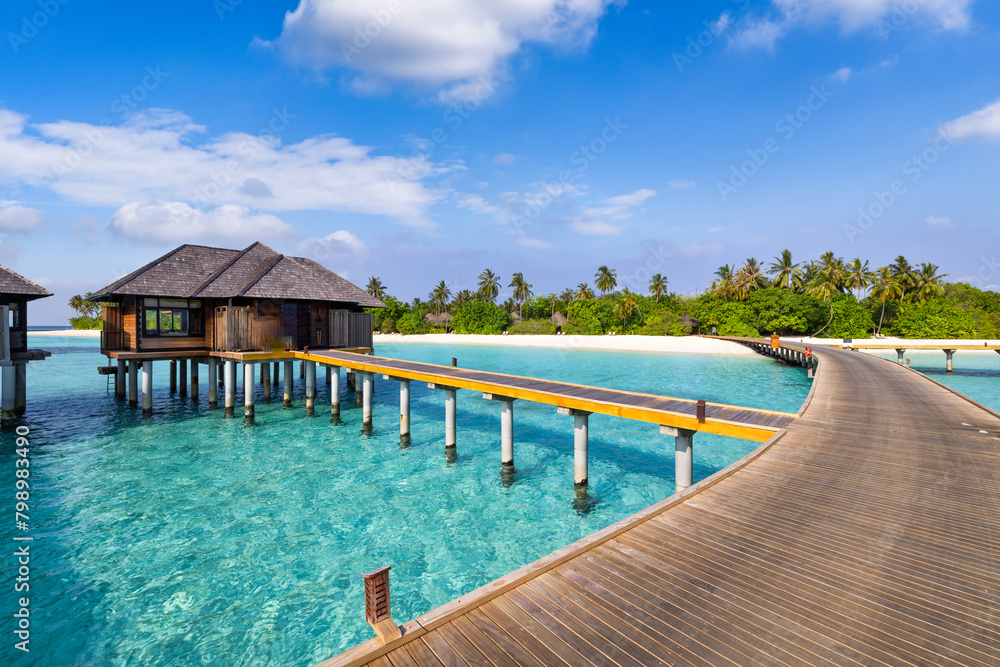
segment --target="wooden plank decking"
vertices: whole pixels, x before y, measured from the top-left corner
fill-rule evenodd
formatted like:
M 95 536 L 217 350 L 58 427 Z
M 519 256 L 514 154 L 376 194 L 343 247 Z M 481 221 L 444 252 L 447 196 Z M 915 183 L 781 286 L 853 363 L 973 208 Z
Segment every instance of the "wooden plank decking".
M 373 640 L 324 663 L 322 667 L 367 664 L 376 667 L 463 665 L 912 665 L 1000 666 L 1000 417 L 908 369 L 878 358 L 834 349 L 813 348 L 821 363 L 811 400 L 801 417 L 747 458 L 682 493 L 404 625 L 404 637 L 385 647 Z

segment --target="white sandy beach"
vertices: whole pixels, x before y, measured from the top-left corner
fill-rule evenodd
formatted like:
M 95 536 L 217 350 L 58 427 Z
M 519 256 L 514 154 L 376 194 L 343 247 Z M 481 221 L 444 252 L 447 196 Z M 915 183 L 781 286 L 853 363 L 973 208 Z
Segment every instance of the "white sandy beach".
M 32 330 L 27 331 L 29 336 L 60 337 L 95 338 L 100 338 L 101 330 L 75 330 L 69 329 L 67 330 L 44 330 L 40 331 Z
M 692 336 L 682 337 L 620 335 L 616 336 L 528 335 L 489 335 L 431 334 L 406 336 L 390 334 L 379 334 L 374 337 L 376 343 L 411 343 L 466 345 L 479 345 L 588 350 L 668 353 L 745 355 L 753 353 L 750 349 L 735 343 Z

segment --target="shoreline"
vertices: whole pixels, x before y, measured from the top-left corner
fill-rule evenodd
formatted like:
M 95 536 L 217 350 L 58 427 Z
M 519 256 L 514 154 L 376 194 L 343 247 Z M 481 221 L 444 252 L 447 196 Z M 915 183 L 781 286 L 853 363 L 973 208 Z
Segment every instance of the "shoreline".
M 90 330 L 68 329 L 62 330 L 50 329 L 48 330 L 28 330 L 27 334 L 31 336 L 58 337 L 62 336 L 69 337 L 90 337 L 99 338 L 102 330 Z

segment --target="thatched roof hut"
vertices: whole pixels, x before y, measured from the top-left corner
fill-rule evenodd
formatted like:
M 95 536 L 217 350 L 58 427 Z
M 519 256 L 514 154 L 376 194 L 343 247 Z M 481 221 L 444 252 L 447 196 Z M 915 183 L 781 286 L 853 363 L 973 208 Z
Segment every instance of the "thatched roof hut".
M 553 322 L 558 326 L 564 326 L 568 321 L 568 317 L 560 312 L 555 312 L 549 319 Z
M 453 319 L 453 318 L 449 313 L 445 312 L 436 315 L 429 313 L 425 315 L 425 320 L 435 326 L 442 327 L 449 326 Z

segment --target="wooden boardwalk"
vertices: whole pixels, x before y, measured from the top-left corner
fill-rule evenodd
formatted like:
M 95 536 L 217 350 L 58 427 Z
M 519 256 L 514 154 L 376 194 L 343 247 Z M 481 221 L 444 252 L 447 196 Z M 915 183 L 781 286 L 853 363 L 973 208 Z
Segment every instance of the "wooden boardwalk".
M 1000 666 L 1000 417 L 905 367 L 871 356 L 828 348 L 813 348 L 821 363 L 809 404 L 800 417 L 750 456 L 686 491 L 404 625 L 404 637 L 383 648 L 375 639 L 324 663 L 323 667 L 367 664 L 376 667 L 463 665 L 907 665 Z
M 294 352 L 295 357 L 356 370 L 474 391 L 651 423 L 741 438 L 763 442 L 791 423 L 797 415 L 782 412 L 711 403 L 706 404 L 706 421 L 698 422 L 696 415 L 696 401 L 623 391 L 496 373 L 393 359 L 333 350 Z M 277 355 L 264 353 L 243 353 L 240 358 L 250 361 L 267 360 Z

